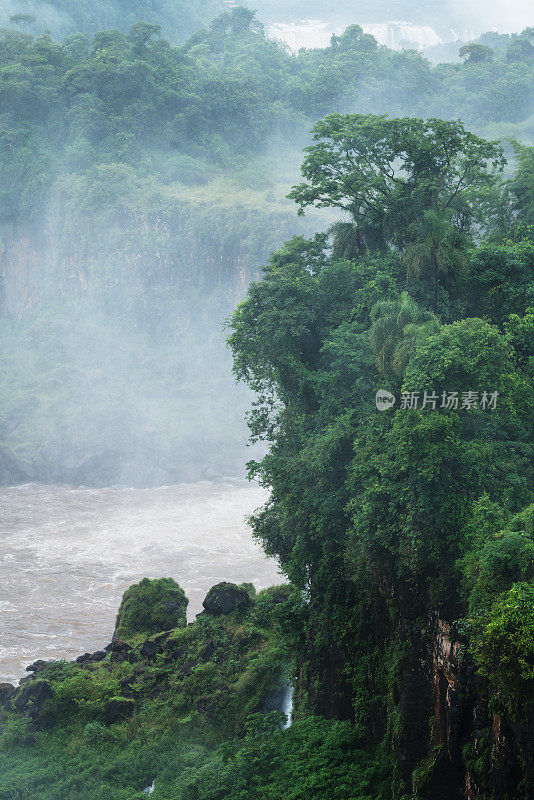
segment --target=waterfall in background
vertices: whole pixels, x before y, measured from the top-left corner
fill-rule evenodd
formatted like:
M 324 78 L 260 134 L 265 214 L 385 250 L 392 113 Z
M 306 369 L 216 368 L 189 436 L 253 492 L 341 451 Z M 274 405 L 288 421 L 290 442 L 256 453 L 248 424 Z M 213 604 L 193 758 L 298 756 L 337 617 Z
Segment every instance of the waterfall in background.
M 442 44 L 464 41 L 469 41 L 475 37 L 474 31 L 465 29 L 459 32 L 450 28 L 439 33 L 431 26 L 419 25 L 403 21 L 388 21 L 381 23 L 361 24 L 364 32 L 371 35 L 381 44 L 395 50 L 404 49 L 415 49 L 422 50 Z M 293 52 L 297 52 L 302 48 L 310 49 L 327 47 L 330 43 L 332 35 L 341 35 L 347 26 L 333 25 L 324 20 L 309 19 L 284 23 L 272 23 L 267 26 L 267 34 L 270 38 L 283 41 Z
M 364 32 L 372 35 L 380 44 L 385 45 L 392 49 L 399 49 L 403 47 L 411 47 L 421 50 L 444 43 L 442 39 L 432 27 L 416 25 L 408 22 L 398 21 L 390 21 L 390 22 L 362 25 Z M 457 40 L 457 36 L 451 30 L 451 41 Z

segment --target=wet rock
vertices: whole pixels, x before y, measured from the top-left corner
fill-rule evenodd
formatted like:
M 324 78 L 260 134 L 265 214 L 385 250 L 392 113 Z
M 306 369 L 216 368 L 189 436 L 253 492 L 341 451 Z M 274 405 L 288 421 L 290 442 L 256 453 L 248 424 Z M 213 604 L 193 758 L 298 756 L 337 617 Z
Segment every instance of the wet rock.
M 121 689 L 124 691 L 129 689 L 136 679 L 136 675 L 131 675 L 122 679 L 120 682 Z
M 111 665 L 125 663 L 127 662 L 132 664 L 139 660 L 139 656 L 133 651 L 128 652 L 112 652 L 110 660 Z
M 192 673 L 195 666 L 196 666 L 195 662 L 187 660 L 179 667 L 178 674 L 182 677 L 188 677 Z
M 104 651 L 96 651 L 96 652 L 92 654 L 92 658 L 91 660 L 95 662 L 99 662 L 105 659 L 107 655 L 108 654 Z
M 154 641 L 159 644 L 167 640 L 170 635 L 171 635 L 172 631 L 173 630 L 168 630 L 170 631 L 165 631 L 158 635 L 158 636 L 154 637 Z
M 105 709 L 105 714 L 106 724 L 109 725 L 122 721 L 132 716 L 135 706 L 134 701 L 129 699 L 115 699 L 108 702 Z
M 53 697 L 53 692 L 50 683 L 45 680 L 37 680 L 25 684 L 19 691 L 14 703 L 15 708 L 19 710 L 25 710 L 31 705 L 33 709 L 40 709 L 44 702 Z
M 165 660 L 167 664 L 183 661 L 187 655 L 188 651 L 188 647 L 183 645 L 177 640 L 173 639 L 165 643 L 165 649 L 164 651 L 166 655 Z
M 216 645 L 213 639 L 208 639 L 205 643 L 200 652 L 200 656 L 201 660 L 205 662 L 210 660 L 214 654 L 216 649 Z
M 8 683 L 0 683 L 0 705 L 7 705 L 15 694 L 17 690 L 14 686 Z
M 226 582 L 222 582 L 211 588 L 203 602 L 203 606 L 206 614 L 214 616 L 231 613 L 237 611 L 246 610 L 252 603 L 251 597 L 245 588 Z
M 182 588 L 171 578 L 164 578 L 152 580 L 145 578 L 138 583 L 132 586 L 125 592 L 117 615 L 114 639 L 121 638 L 127 638 L 141 634 L 149 636 L 180 627 L 186 627 L 186 612 L 188 601 Z
M 127 652 L 132 649 L 131 645 L 125 642 L 114 634 L 113 638 L 111 643 L 104 648 L 106 651 L 119 652 Z
M 26 667 L 26 672 L 32 672 L 36 674 L 40 673 L 48 667 L 52 665 L 57 663 L 57 661 L 51 660 L 48 661 L 44 660 L 38 660 Z
M 53 691 L 49 682 L 45 680 L 38 680 L 26 683 L 18 692 L 13 702 L 14 708 L 27 713 L 38 730 L 50 730 L 56 722 L 54 714 L 47 709 L 47 703 L 53 696 Z
M 104 650 L 100 651 L 97 651 L 93 653 L 86 653 L 78 657 L 74 662 L 81 665 L 90 663 L 94 663 L 102 661 L 106 658 L 107 654 Z
M 173 639 L 166 642 L 165 645 L 165 650 L 175 658 L 179 658 L 185 655 L 188 650 L 187 646 L 181 643 L 178 639 Z

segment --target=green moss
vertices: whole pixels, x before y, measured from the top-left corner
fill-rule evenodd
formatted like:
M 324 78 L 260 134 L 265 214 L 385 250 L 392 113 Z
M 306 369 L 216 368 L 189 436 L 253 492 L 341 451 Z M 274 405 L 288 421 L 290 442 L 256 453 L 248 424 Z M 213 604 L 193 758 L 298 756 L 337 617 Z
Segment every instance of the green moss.
M 116 634 L 121 638 L 127 639 L 141 633 L 149 635 L 162 631 L 187 625 L 186 612 L 188 601 L 182 588 L 171 578 L 166 578 L 151 580 L 144 578 L 140 583 L 132 586 L 125 592 L 116 620 Z

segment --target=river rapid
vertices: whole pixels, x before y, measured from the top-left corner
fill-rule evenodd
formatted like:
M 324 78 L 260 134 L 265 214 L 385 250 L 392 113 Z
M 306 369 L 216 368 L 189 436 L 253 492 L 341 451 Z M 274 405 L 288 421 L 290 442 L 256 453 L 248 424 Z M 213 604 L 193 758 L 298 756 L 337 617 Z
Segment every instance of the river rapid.
M 259 589 L 282 581 L 274 561 L 267 558 L 254 540 L 244 518 L 265 501 L 266 493 L 257 485 L 231 480 L 218 483 L 205 482 L 141 490 L 122 488 L 90 489 L 30 484 L 0 489 L 0 681 L 17 681 L 24 673 L 25 667 L 35 659 L 69 659 L 101 648 L 110 641 L 121 596 L 127 587 L 144 577 L 173 577 L 184 589 L 189 599 L 189 619 L 200 611 L 203 598 L 211 586 L 222 580 L 253 583 Z

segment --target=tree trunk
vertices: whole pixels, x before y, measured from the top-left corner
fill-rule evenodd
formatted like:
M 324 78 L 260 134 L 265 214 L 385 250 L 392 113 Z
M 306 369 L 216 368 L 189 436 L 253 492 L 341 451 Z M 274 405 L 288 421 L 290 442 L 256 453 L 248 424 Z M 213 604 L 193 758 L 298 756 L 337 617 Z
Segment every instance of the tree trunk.
M 437 258 L 435 254 L 433 256 L 434 280 L 434 293 L 433 310 L 437 315 L 438 299 L 438 283 L 439 267 Z

